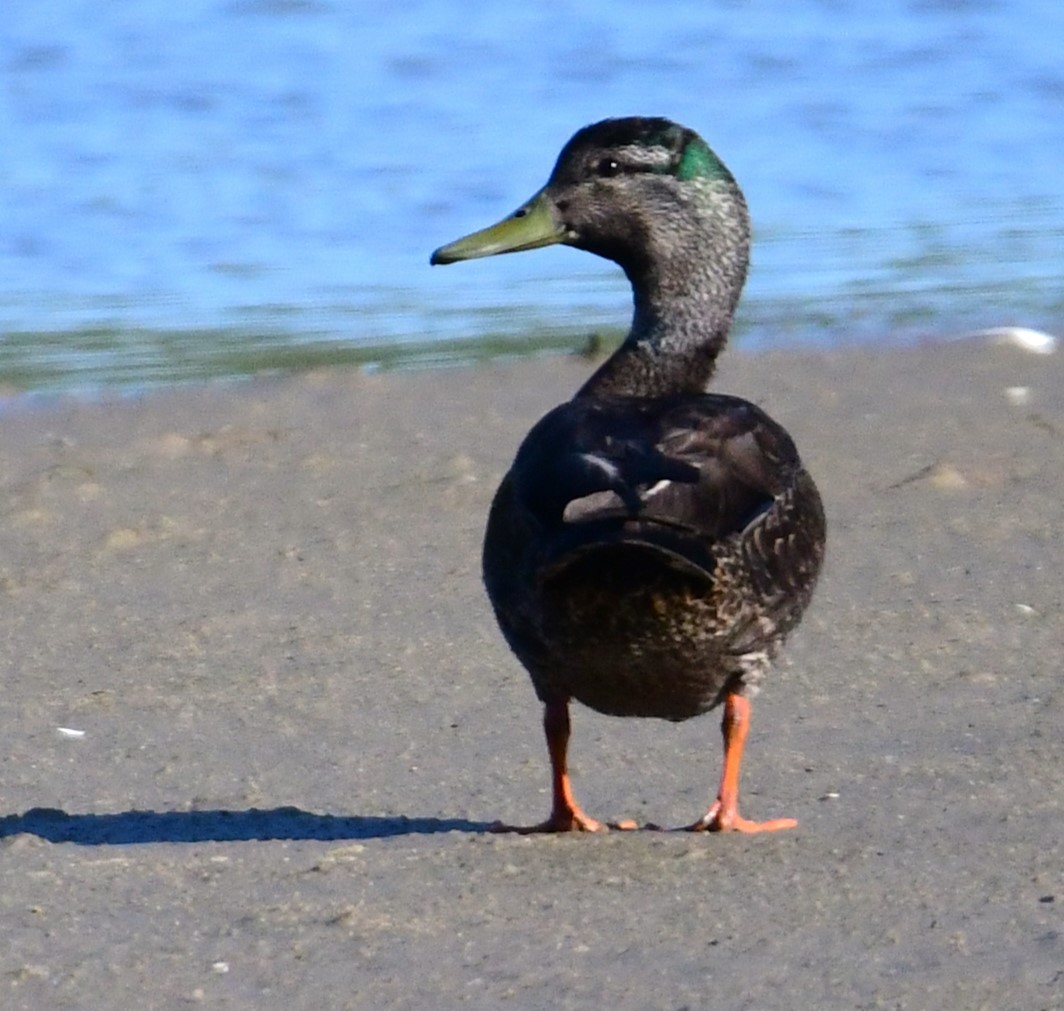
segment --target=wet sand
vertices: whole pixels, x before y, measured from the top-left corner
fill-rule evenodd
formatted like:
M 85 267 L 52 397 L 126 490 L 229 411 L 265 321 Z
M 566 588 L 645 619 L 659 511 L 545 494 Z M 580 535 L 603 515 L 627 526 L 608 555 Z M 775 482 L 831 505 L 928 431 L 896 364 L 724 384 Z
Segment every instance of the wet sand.
M 748 817 L 797 816 L 797 831 L 757 837 L 642 832 L 540 839 L 488 834 L 492 820 L 531 821 L 547 814 L 547 765 L 532 688 L 499 637 L 479 582 L 479 544 L 489 499 L 522 434 L 543 411 L 570 394 L 590 367 L 575 357 L 400 375 L 334 372 L 93 403 L 7 404 L 0 418 L 0 614 L 5 678 L 0 721 L 0 1006 L 7 1008 L 586 1008 L 1064 1009 L 1064 358 L 971 341 L 906 350 L 728 354 L 714 388 L 754 399 L 791 430 L 824 494 L 830 526 L 828 565 L 812 609 L 756 702 L 742 795 Z M 574 787 L 590 815 L 682 824 L 703 813 L 715 788 L 721 759 L 716 715 L 682 724 L 613 720 L 574 710 Z

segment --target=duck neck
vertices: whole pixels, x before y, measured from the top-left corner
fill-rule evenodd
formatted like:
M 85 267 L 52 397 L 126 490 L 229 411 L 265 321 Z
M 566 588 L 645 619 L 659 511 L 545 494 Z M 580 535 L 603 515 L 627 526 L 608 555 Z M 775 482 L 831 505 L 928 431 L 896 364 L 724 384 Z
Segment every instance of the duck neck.
M 718 356 L 725 344 L 746 277 L 750 239 L 749 219 L 743 197 L 728 176 L 714 197 L 685 205 L 683 214 L 671 215 L 661 228 L 649 217 L 635 223 L 635 241 L 605 253 L 621 265 L 633 286 L 634 312 L 631 331 L 619 350 L 594 373 L 576 396 L 619 395 L 653 397 L 704 392 L 714 372 Z
M 719 259 L 702 260 L 703 269 L 692 273 L 689 261 L 679 276 L 666 269 L 641 273 L 626 269 L 634 291 L 634 311 L 632 327 L 621 347 L 592 375 L 576 396 L 626 395 L 648 397 L 704 392 L 715 370 L 717 358 L 726 342 L 745 273 L 745 262 L 733 266 L 730 277 L 739 276 L 738 284 L 728 280 L 729 272 Z

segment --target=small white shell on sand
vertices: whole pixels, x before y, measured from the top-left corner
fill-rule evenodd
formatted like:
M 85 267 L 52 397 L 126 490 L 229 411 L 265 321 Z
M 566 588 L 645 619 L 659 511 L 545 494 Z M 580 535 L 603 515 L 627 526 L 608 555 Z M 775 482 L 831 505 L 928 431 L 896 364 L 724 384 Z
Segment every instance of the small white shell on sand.
M 1005 388 L 1005 395 L 1007 400 L 1015 406 L 1023 406 L 1029 403 L 1031 398 L 1031 392 L 1029 387 L 1023 386 L 1014 386 Z
M 60 737 L 71 739 L 79 739 L 84 737 L 86 733 L 85 731 L 66 727 L 58 727 L 57 732 Z
M 1012 326 L 1002 326 L 978 331 L 970 336 L 988 338 L 999 344 L 1008 344 L 1033 353 L 1044 354 L 1050 354 L 1055 351 L 1059 342 L 1058 338 L 1052 335 L 1029 328 Z

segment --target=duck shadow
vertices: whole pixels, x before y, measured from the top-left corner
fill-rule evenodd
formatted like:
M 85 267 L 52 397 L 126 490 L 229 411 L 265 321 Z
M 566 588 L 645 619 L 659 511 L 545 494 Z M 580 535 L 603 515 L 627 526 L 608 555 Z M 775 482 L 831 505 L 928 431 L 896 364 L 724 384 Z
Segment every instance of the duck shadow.
M 130 844 L 292 840 L 334 841 L 375 839 L 454 832 L 479 833 L 488 831 L 491 823 L 432 817 L 334 815 L 313 813 L 289 806 L 270 809 L 173 811 L 133 811 L 105 814 L 73 814 L 54 808 L 34 808 L 0 818 L 0 840 L 25 833 L 53 843 L 66 842 L 89 846 Z

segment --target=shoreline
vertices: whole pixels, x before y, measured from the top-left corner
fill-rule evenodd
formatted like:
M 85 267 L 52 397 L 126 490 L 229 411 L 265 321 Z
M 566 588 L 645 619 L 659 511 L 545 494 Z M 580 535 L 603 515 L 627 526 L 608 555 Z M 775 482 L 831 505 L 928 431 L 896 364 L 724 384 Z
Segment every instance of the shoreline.
M 217 371 L 202 364 L 184 374 L 176 371 L 169 379 L 85 382 L 21 386 L 0 378 L 0 414 L 25 407 L 45 409 L 68 400 L 83 402 L 120 401 L 169 392 L 217 386 L 227 388 L 327 372 L 356 371 L 367 375 L 420 373 L 424 371 L 478 368 L 541 359 L 568 358 L 594 365 L 603 360 L 623 340 L 623 330 L 608 326 L 584 331 L 567 328 L 532 339 L 521 335 L 495 335 L 472 339 L 383 343 L 306 342 L 269 351 L 250 352 L 242 368 L 224 367 Z M 741 338 L 729 340 L 722 359 L 735 355 L 900 352 L 945 345 L 998 344 L 1037 354 L 1053 354 L 1062 339 L 1049 333 L 1018 325 L 1005 325 L 964 332 L 914 334 L 877 341 L 867 338 L 827 341 Z M 79 368 L 79 374 L 93 371 Z

